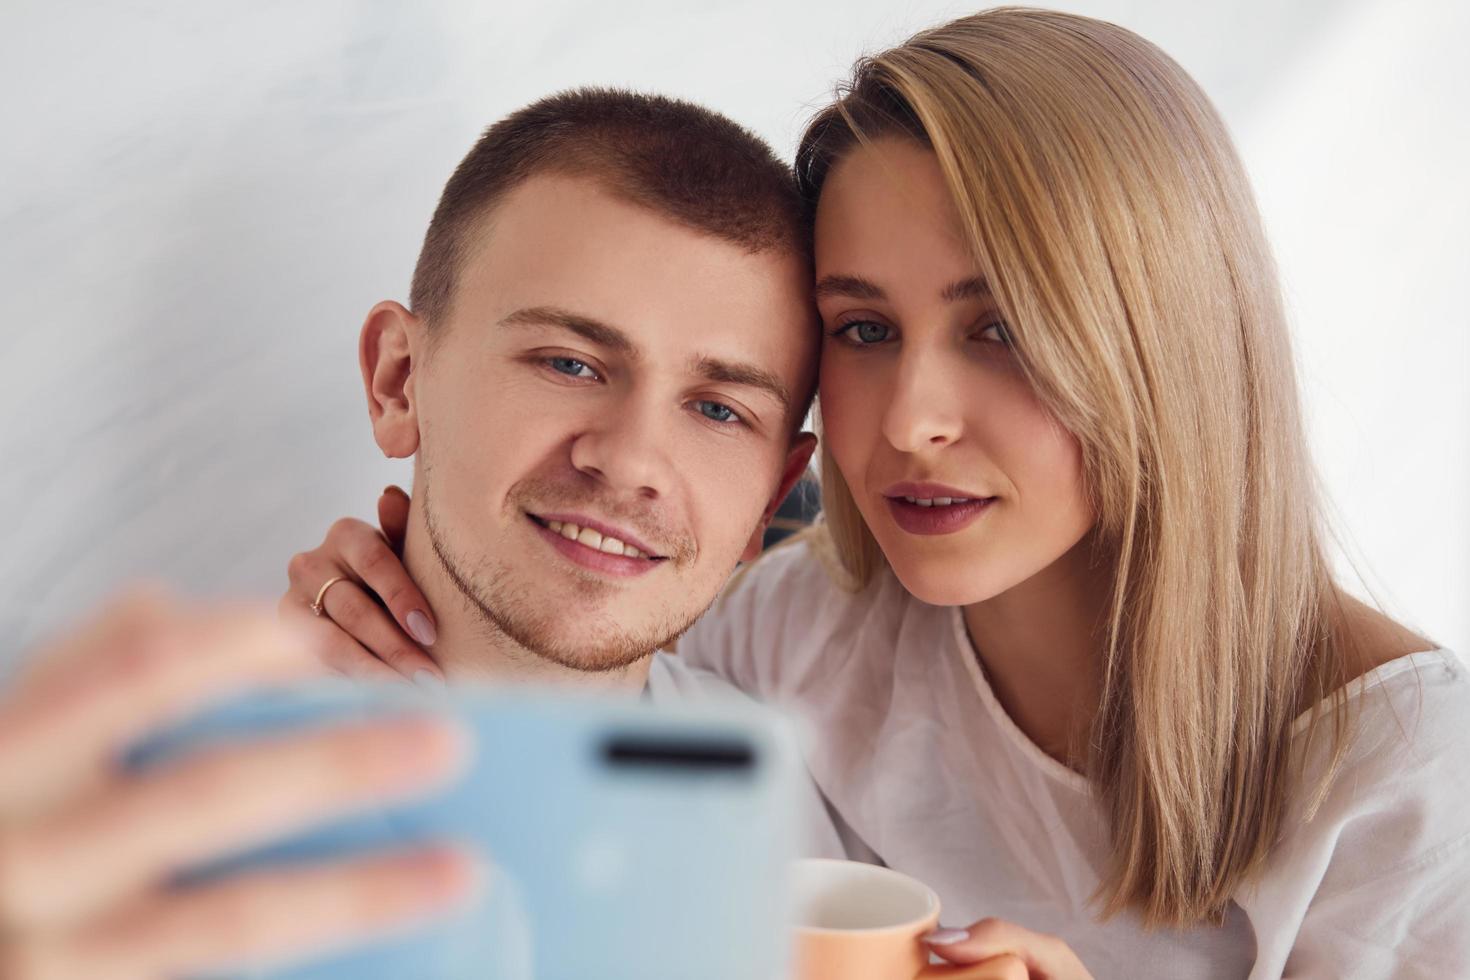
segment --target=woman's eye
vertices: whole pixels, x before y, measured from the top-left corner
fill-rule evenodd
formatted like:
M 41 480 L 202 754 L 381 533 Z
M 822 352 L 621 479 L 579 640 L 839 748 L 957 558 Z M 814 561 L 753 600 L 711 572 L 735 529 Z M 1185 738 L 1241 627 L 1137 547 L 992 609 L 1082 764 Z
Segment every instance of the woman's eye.
M 1003 321 L 996 321 L 984 327 L 981 332 L 980 339 L 1003 344 L 1008 347 L 1013 346 L 1012 338 L 1007 324 Z
M 840 336 L 856 346 L 867 346 L 882 343 L 890 337 L 890 328 L 883 324 L 873 321 L 850 321 L 833 331 L 833 336 Z
M 712 421 L 722 423 L 737 422 L 741 421 L 739 415 L 728 406 L 721 403 L 710 401 L 701 401 L 696 403 L 701 414 Z
M 576 359 L 567 357 L 552 357 L 547 362 L 553 370 L 572 377 L 585 378 L 595 378 L 596 374 L 587 364 Z

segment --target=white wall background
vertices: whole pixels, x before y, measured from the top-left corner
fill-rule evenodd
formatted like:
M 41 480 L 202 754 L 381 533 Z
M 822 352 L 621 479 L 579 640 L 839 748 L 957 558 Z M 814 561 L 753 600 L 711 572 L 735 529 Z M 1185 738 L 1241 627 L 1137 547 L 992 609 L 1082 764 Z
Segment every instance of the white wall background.
M 367 426 L 354 355 L 357 328 L 375 299 L 405 296 L 414 257 L 442 182 L 485 124 L 554 89 L 591 82 L 644 88 L 690 97 L 732 114 L 789 154 L 803 123 L 855 56 L 973 7 L 943 2 L 490 2 L 354 0 L 77 3 L 6 0 L 0 11 L 0 451 L 0 662 L 130 578 L 160 577 L 190 591 L 278 594 L 289 554 L 318 541 L 332 517 L 350 512 L 367 517 L 382 484 L 407 479 L 407 467 L 380 460 Z M 1233 0 L 1209 3 L 1101 0 L 1060 5 L 1135 28 L 1181 60 L 1219 103 L 1247 157 L 1277 247 L 1296 323 L 1319 461 L 1356 558 L 1393 612 L 1461 651 L 1470 652 L 1470 297 L 1470 60 L 1470 5 L 1457 0 Z

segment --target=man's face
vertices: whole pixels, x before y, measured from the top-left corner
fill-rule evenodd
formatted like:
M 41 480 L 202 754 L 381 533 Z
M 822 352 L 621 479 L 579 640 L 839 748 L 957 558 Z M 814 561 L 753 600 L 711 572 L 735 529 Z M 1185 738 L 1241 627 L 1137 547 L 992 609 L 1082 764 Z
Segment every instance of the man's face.
M 434 550 L 458 588 L 513 640 L 555 662 L 586 670 L 618 669 L 674 639 L 705 610 L 754 538 L 797 454 L 791 438 L 815 364 L 817 337 L 809 295 L 809 270 L 801 256 L 780 252 L 753 254 L 610 196 L 590 179 L 544 176 L 526 181 L 500 203 L 463 264 L 451 311 L 425 356 L 421 337 L 409 382 L 419 438 L 416 490 Z

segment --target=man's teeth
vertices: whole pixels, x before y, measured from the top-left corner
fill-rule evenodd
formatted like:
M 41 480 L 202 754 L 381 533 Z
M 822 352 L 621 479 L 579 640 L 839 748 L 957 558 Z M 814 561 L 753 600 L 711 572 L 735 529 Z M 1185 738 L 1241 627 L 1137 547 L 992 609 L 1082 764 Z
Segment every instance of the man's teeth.
M 648 557 L 635 547 L 610 536 L 605 536 L 593 529 L 553 520 L 547 522 L 547 527 L 569 540 L 576 541 L 587 547 L 610 554 L 634 558 Z
M 922 507 L 946 506 L 968 502 L 973 498 L 954 498 L 948 497 L 926 498 L 918 498 L 906 496 L 902 499 L 911 504 L 915 504 Z

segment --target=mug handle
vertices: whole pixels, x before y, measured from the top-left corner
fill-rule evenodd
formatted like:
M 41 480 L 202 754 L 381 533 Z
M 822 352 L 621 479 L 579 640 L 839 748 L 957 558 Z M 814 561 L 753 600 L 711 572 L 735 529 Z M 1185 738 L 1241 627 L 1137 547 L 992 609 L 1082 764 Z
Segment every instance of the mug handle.
M 916 976 L 914 980 L 995 980 L 1008 975 L 1003 969 L 1011 965 L 1008 961 L 1014 961 L 1022 967 L 1021 975 L 1026 976 L 1027 972 L 1023 961 L 1011 954 L 1003 954 L 980 963 L 963 965 L 949 964 L 936 964 L 927 966 Z

